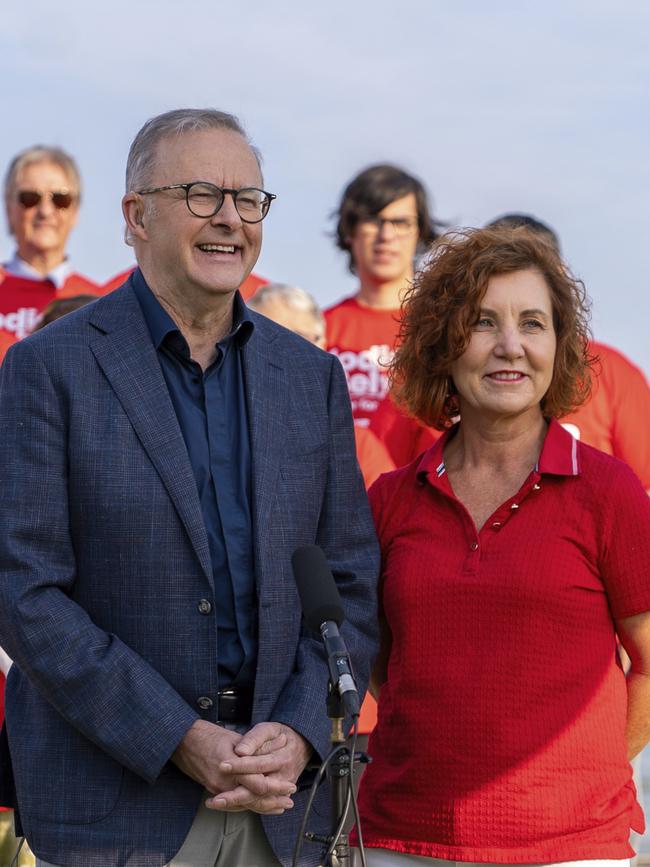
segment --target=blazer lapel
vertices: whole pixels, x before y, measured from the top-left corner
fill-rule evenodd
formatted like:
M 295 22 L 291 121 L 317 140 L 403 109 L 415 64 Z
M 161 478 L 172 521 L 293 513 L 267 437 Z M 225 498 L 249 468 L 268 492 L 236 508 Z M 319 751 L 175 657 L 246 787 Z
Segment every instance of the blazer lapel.
M 277 480 L 285 439 L 285 426 L 287 399 L 284 360 L 277 345 L 272 347 L 277 334 L 268 328 L 262 317 L 255 317 L 255 331 L 244 347 L 243 358 L 252 455 L 253 524 L 256 562 L 261 565 L 266 562 L 264 553 Z M 257 574 L 262 577 L 261 569 Z
M 147 326 L 136 298 L 128 284 L 95 304 L 95 312 L 90 322 L 99 330 L 91 341 L 90 348 L 119 400 L 145 450 L 157 471 L 171 498 L 192 543 L 208 580 L 213 581 L 209 548 L 195 481 L 186 447 Z

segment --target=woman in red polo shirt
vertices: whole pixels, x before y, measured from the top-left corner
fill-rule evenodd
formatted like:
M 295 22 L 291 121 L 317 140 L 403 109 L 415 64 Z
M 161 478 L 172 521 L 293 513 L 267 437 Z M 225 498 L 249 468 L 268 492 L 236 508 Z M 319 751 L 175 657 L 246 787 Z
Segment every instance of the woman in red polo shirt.
M 634 473 L 626 465 L 572 438 L 557 421 L 589 395 L 589 367 L 585 293 L 549 244 L 523 229 L 483 229 L 444 237 L 411 291 L 404 310 L 401 344 L 392 365 L 393 390 L 414 416 L 447 432 L 418 460 L 379 479 L 370 492 L 382 554 L 382 647 L 372 680 L 379 703 L 378 724 L 368 744 L 373 759 L 360 786 L 361 823 L 370 866 L 425 864 L 435 860 L 498 864 L 628 861 L 630 829 L 644 829 L 629 763 L 650 737 L 650 502 Z M 633 662 L 627 681 L 617 658 L 617 634 Z

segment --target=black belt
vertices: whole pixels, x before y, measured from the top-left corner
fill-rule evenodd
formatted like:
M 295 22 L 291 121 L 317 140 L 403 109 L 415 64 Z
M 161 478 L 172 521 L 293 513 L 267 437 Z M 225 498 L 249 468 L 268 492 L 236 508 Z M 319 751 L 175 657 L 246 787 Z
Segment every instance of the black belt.
M 250 723 L 252 714 L 253 696 L 252 690 L 232 687 L 218 690 L 218 721 L 225 723 Z

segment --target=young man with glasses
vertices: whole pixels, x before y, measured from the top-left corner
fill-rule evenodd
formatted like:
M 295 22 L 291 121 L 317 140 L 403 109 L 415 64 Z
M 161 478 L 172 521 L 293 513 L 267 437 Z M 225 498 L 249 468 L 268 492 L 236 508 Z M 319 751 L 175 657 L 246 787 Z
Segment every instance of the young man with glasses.
M 6 685 L 7 733 L 20 820 L 40 867 L 130 867 L 256 864 L 265 867 L 289 863 L 307 798 L 298 781 L 312 753 L 319 763 L 329 749 L 330 724 L 326 712 L 328 670 L 320 639 L 304 627 L 290 560 L 295 548 L 317 543 L 332 564 L 346 613 L 343 631 L 363 690 L 376 646 L 377 545 L 365 492 L 355 459 L 353 427 L 343 370 L 334 358 L 246 307 L 238 291 L 261 252 L 262 226 L 274 196 L 264 190 L 259 157 L 236 118 L 219 111 L 182 109 L 152 118 L 136 135 L 128 157 L 123 213 L 138 267 L 124 286 L 12 346 L 0 371 L 0 477 L 3 481 L 3 531 L 0 535 L 0 642 L 17 662 Z M 327 786 L 320 787 L 312 829 L 329 831 Z M 302 864 L 316 864 L 318 846 Z
M 12 160 L 6 175 L 4 194 L 9 231 L 15 237 L 16 247 L 14 257 L 0 267 L 0 360 L 8 345 L 24 337 L 32 331 L 43 308 L 54 299 L 85 293 L 101 294 L 100 286 L 88 278 L 74 272 L 66 254 L 67 241 L 78 217 L 81 188 L 79 171 L 72 157 L 60 148 L 37 146 L 23 151 Z
M 359 287 L 356 293 L 325 311 L 327 348 L 339 358 L 346 372 L 355 423 L 363 427 L 370 427 L 384 443 L 397 466 L 405 463 L 433 440 L 422 426 L 405 418 L 395 407 L 388 395 L 388 379 L 385 366 L 391 359 L 399 327 L 400 308 L 403 296 L 412 281 L 416 255 L 425 251 L 438 235 L 436 222 L 430 214 L 427 194 L 421 181 L 397 167 L 383 163 L 361 171 L 346 187 L 339 206 L 336 233 L 337 246 L 349 256 L 349 270 L 359 278 Z

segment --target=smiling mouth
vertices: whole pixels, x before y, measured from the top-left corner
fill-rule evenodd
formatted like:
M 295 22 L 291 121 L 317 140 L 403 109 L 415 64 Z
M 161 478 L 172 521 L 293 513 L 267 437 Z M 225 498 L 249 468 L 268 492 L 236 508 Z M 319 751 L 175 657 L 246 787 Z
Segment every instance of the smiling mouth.
M 202 252 L 209 253 L 219 253 L 234 254 L 237 248 L 233 245 L 213 244 L 199 244 L 198 247 Z
M 524 373 L 517 371 L 499 371 L 485 375 L 492 380 L 502 382 L 514 382 L 521 381 L 527 377 Z

